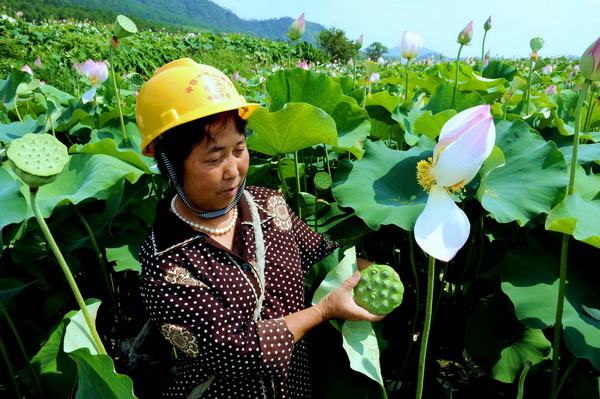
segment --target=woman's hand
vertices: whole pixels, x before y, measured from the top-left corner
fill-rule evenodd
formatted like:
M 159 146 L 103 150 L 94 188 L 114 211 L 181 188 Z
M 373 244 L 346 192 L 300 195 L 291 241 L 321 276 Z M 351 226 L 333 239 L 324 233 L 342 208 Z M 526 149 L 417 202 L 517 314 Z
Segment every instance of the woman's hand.
M 351 295 L 351 292 L 360 280 L 360 273 L 356 272 L 346 280 L 337 288 L 331 292 L 314 306 L 320 311 L 323 321 L 333 319 L 340 319 L 354 321 L 367 321 L 372 322 L 382 320 L 386 315 L 374 315 L 363 308 L 357 305 Z

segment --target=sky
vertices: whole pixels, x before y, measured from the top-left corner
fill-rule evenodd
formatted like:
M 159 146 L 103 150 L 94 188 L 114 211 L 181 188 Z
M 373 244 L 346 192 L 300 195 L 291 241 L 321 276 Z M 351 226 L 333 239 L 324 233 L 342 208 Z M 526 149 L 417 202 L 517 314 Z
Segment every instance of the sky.
M 463 48 L 461 57 L 480 57 L 484 31 L 483 26 L 488 17 L 492 17 L 492 28 L 487 34 L 485 45 L 493 57 L 527 57 L 531 51 L 528 43 L 532 37 L 542 37 L 545 41 L 545 47 L 538 52 L 540 56 L 581 55 L 591 43 L 600 36 L 600 0 L 448 0 L 306 0 L 297 1 L 281 0 L 210 0 L 246 19 L 264 19 L 286 17 L 296 18 L 305 11 L 306 21 L 319 23 L 327 28 L 343 29 L 349 39 L 355 39 L 364 34 L 364 47 L 377 41 L 390 48 L 399 46 L 404 30 L 421 34 L 424 47 L 454 58 L 460 47 L 455 40 L 463 28 L 472 20 L 474 24 L 474 32 L 471 45 Z

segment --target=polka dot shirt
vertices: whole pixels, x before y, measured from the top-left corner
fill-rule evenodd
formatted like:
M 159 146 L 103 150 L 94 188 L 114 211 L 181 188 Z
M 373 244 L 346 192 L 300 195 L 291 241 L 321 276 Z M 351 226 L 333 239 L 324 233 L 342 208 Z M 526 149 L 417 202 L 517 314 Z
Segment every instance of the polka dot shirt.
M 319 234 L 315 233 L 292 212 L 278 192 L 265 188 L 247 187 L 258 208 L 266 251 L 265 270 L 265 295 L 259 321 L 252 319 L 261 288 L 256 274 L 255 243 L 251 214 L 245 196 L 240 201 L 232 250 L 227 249 L 207 235 L 194 230 L 169 211 L 169 200 L 159 203 L 155 223 L 139 254 L 142 267 L 141 286 L 142 301 L 153 322 L 168 342 L 184 354 L 178 358 L 175 383 L 163 394 L 167 398 L 201 397 L 207 398 L 311 398 L 311 382 L 307 343 L 304 338 L 297 343 L 282 317 L 305 308 L 303 275 L 311 266 L 331 253 L 338 246 Z

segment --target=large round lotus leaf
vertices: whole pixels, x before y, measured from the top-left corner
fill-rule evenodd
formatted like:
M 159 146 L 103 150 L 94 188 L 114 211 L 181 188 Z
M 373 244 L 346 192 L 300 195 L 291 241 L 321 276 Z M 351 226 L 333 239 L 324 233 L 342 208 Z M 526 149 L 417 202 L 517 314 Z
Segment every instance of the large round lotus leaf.
M 306 103 L 288 103 L 280 110 L 272 113 L 264 108 L 257 109 L 250 118 L 248 127 L 256 133 L 249 137 L 247 143 L 249 149 L 273 156 L 279 154 L 288 154 L 318 144 L 324 143 L 332 146 L 337 144 L 337 134 L 334 120 L 321 109 Z
M 335 120 L 338 136 L 338 142 L 336 147 L 352 152 L 356 157 L 361 157 L 363 143 L 369 134 L 370 128 L 367 111 L 358 105 L 354 98 L 344 95 L 341 86 L 326 75 L 319 73 L 298 68 L 278 71 L 267 78 L 266 85 L 271 101 L 270 111 L 276 111 L 282 109 L 288 102 L 304 102 L 320 108 L 330 115 Z
M 582 197 L 579 192 L 575 192 L 560 203 L 549 213 L 545 225 L 548 230 L 560 232 L 572 235 L 575 239 L 585 242 L 600 249 L 600 197 L 586 202 Z
M 550 239 L 542 234 L 524 236 L 508 254 L 505 260 L 500 266 L 501 286 L 514 305 L 516 315 L 524 324 L 537 329 L 547 328 L 555 324 L 559 279 L 559 250 L 552 250 L 561 247 L 558 235 L 549 236 L 554 242 L 541 242 L 540 239 Z M 600 371 L 600 321 L 596 320 L 586 313 L 583 306 L 597 308 L 600 301 L 598 286 L 600 284 L 599 275 L 590 262 L 596 249 L 579 245 L 579 248 L 569 248 L 579 253 L 579 257 L 569 257 L 563 317 L 564 338 L 568 348 L 575 357 L 588 359 L 596 369 Z
M 519 119 L 511 122 L 501 121 L 496 124 L 496 145 L 501 149 L 505 159 L 505 165 L 491 171 L 487 178 L 487 184 L 479 198 L 484 208 L 500 223 L 507 223 L 515 220 L 522 226 L 541 213 L 549 213 L 559 193 L 563 192 L 567 181 L 567 170 L 563 155 L 553 142 L 547 142 L 538 135 L 530 132 L 529 125 Z
M 411 231 L 417 218 L 424 208 L 427 200 L 427 194 L 417 182 L 416 177 L 416 163 L 431 156 L 431 151 L 422 148 L 414 147 L 407 151 L 399 151 L 390 149 L 382 142 L 373 142 L 367 141 L 365 145 L 365 154 L 362 159 L 354 162 L 345 161 L 340 163 L 336 171 L 332 192 L 337 202 L 342 206 L 354 209 L 356 213 L 370 228 L 377 230 L 381 225 L 394 224 L 406 230 Z
M 431 110 L 434 115 L 438 113 L 449 109 L 453 109 L 459 112 L 478 105 L 485 104 L 484 99 L 476 92 L 463 93 L 460 89 L 455 91 L 454 85 L 450 83 L 445 84 L 437 87 L 434 93 L 424 109 L 427 110 Z
M 18 139 L 13 140 L 7 152 L 7 155 L 16 174 L 27 184 L 32 187 L 38 187 L 51 182 L 55 180 L 56 176 L 61 173 L 69 158 L 68 152 L 66 146 L 53 136 L 48 134 L 41 134 L 29 133 Z

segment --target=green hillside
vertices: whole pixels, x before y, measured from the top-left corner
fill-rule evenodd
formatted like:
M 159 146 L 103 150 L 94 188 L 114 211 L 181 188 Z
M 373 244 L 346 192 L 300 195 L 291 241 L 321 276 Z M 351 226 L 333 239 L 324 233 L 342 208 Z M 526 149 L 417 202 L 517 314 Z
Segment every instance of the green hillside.
M 166 2 L 157 0 L 50 0 L 46 1 L 38 0 L 0 0 L 1 4 L 15 11 L 22 11 L 24 18 L 28 20 L 63 19 L 73 18 L 80 19 L 85 18 L 107 23 L 113 21 L 116 14 L 124 14 L 132 18 L 142 27 L 161 26 L 183 30 L 192 30 L 205 29 L 220 32 L 232 32 L 247 33 L 261 37 L 284 40 L 289 26 L 293 22 L 293 18 L 288 17 L 264 20 L 245 20 L 238 17 L 232 12 L 208 0 L 174 0 Z M 320 30 L 324 29 L 323 25 L 307 22 L 306 26 L 305 41 L 313 42 Z

